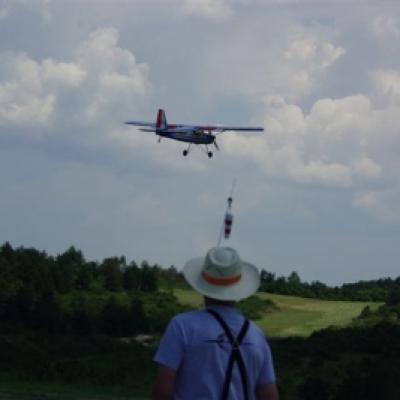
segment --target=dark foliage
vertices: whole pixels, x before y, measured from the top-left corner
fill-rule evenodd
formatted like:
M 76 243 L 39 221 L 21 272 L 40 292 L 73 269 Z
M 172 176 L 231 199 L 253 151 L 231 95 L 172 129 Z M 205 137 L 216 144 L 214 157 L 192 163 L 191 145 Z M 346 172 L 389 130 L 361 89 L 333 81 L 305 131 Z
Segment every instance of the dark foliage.
M 117 337 L 133 335 L 144 332 L 158 332 L 165 328 L 168 318 L 182 309 L 173 295 L 158 293 L 158 271 L 162 268 L 143 262 L 139 268 L 133 260 L 128 266 L 124 257 L 116 257 L 106 258 L 100 263 L 86 261 L 81 251 L 72 247 L 55 258 L 34 249 L 18 248 L 14 250 L 9 243 L 5 243 L 0 249 L 0 333 L 37 332 L 48 334 L 68 334 L 91 335 L 98 333 Z M 158 306 L 146 310 L 143 304 L 143 297 L 147 294 L 154 295 L 154 301 L 146 301 L 151 304 L 158 302 Z M 125 293 L 128 303 L 122 299 L 120 293 Z
M 51 340 L 41 335 L 27 335 L 10 336 L 0 335 L 0 376 L 11 376 L 15 379 L 27 381 L 59 382 L 69 384 L 91 385 L 100 387 L 105 386 L 118 386 L 133 389 L 137 387 L 143 387 L 143 382 L 149 385 L 154 370 L 151 359 L 153 349 L 149 349 L 135 343 L 127 344 L 116 340 L 112 340 L 102 337 L 87 338 L 70 336 L 52 336 Z
M 249 319 L 256 320 L 260 318 L 267 313 L 275 311 L 279 309 L 275 303 L 270 300 L 266 299 L 261 299 L 255 295 L 240 301 L 238 304 L 238 307 L 243 314 Z
M 107 258 L 101 262 L 87 262 L 80 251 L 72 247 L 63 254 L 53 257 L 34 249 L 16 248 L 6 243 L 0 249 L 0 377 L 11 377 L 17 380 L 123 387 L 135 390 L 149 387 L 154 375 L 154 366 L 151 359 L 155 349 L 144 347 L 131 338 L 140 333 L 150 333 L 157 336 L 163 331 L 172 316 L 187 309 L 177 302 L 172 289 L 185 286 L 182 275 L 173 267 L 166 269 L 143 262 L 139 266 L 133 261 L 128 265 L 124 257 Z M 274 357 L 282 400 L 312 399 L 343 400 L 400 399 L 400 280 L 385 279 L 330 288 L 319 282 L 303 283 L 295 271 L 288 278 L 278 277 L 263 270 L 262 289 L 270 292 L 329 299 L 386 300 L 386 304 L 375 311 L 365 307 L 354 328 L 322 330 L 305 339 L 298 338 L 270 340 Z M 255 319 L 261 313 L 273 309 L 275 305 L 252 296 L 239 304 L 246 316 Z
M 298 338 L 270 340 L 275 361 L 282 400 L 289 399 L 313 400 L 318 399 L 338 400 L 385 399 L 400 399 L 400 388 L 398 384 L 400 380 L 400 327 L 389 323 L 382 323 L 370 328 L 327 329 L 316 333 L 307 339 Z
M 301 281 L 299 276 L 296 272 L 292 272 L 288 278 L 282 276 L 278 277 L 273 273 L 263 270 L 261 274 L 261 285 L 260 290 L 265 292 L 304 297 L 331 300 L 370 301 L 386 301 L 389 295 L 395 302 L 400 300 L 400 277 L 396 279 L 387 278 L 371 281 L 360 281 L 356 283 L 344 284 L 340 287 L 330 287 L 325 284 L 318 281 L 314 281 L 310 283 Z

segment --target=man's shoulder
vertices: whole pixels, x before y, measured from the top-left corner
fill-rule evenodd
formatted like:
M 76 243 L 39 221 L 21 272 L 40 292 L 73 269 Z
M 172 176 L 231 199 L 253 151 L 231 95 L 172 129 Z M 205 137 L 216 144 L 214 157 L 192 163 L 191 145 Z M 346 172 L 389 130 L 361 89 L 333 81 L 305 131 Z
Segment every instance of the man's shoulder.
M 206 323 L 207 313 L 202 310 L 194 310 L 176 314 L 171 320 L 169 326 L 172 330 L 187 338 L 193 334 L 193 332 L 197 332 L 203 329 L 208 324 Z
M 264 334 L 262 330 L 257 324 L 257 323 L 254 322 L 250 320 L 249 319 L 250 327 L 253 329 L 259 334 L 263 336 L 264 336 Z
M 171 321 L 172 321 L 179 324 L 180 323 L 185 323 L 204 318 L 205 314 L 204 310 L 190 310 L 192 311 L 188 311 L 180 313 L 174 316 Z
M 266 337 L 264 332 L 262 330 L 257 324 L 252 321 L 250 321 L 250 326 L 253 333 L 253 335 L 254 335 L 258 336 L 260 340 L 265 341 L 266 341 Z

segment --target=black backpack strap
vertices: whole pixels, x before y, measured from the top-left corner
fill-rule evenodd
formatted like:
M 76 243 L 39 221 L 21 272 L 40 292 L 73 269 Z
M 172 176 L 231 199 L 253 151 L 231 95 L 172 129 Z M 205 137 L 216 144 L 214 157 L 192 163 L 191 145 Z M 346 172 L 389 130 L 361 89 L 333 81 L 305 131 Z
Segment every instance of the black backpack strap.
M 232 347 L 232 350 L 228 362 L 225 379 L 221 396 L 221 400 L 227 400 L 228 396 L 229 388 L 232 377 L 233 367 L 234 363 L 237 362 L 241 378 L 244 400 L 249 400 L 248 389 L 248 385 L 246 368 L 243 359 L 241 352 L 239 347 L 248 329 L 249 325 L 249 321 L 246 318 L 237 337 L 235 338 L 232 333 L 225 321 L 216 311 L 211 309 L 205 310 L 212 315 L 219 323 L 223 329 Z

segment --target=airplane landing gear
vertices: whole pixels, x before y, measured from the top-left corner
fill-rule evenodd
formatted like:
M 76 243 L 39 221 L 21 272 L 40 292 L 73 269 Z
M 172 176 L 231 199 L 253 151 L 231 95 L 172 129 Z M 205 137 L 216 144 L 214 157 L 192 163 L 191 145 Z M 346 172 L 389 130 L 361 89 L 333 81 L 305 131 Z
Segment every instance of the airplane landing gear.
M 189 152 L 191 149 L 191 143 L 190 143 L 187 149 L 183 150 L 182 154 L 184 155 L 182 156 L 187 156 Z
M 201 150 L 211 159 L 213 156 L 213 152 L 208 149 L 206 144 L 206 146 L 201 146 Z M 182 151 L 182 155 L 185 157 L 190 153 L 192 146 L 192 144 L 188 144 L 190 145 L 185 149 Z

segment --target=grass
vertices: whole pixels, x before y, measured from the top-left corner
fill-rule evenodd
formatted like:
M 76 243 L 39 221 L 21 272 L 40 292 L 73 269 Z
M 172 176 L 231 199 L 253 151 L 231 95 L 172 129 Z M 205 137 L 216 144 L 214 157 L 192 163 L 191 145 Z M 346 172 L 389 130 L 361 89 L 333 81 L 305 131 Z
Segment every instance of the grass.
M 82 386 L 78 385 L 34 382 L 24 382 L 11 380 L 4 377 L 0 377 L 0 399 L 14 400 L 29 400 L 33 399 L 50 400 L 149 400 L 148 394 L 142 394 L 130 393 L 126 390 L 111 387 L 109 388 L 101 388 L 90 386 Z
M 368 305 L 374 310 L 382 303 L 339 301 L 332 301 L 313 299 L 309 299 L 292 296 L 288 296 L 258 292 L 259 298 L 272 300 L 279 307 L 278 311 L 266 314 L 260 319 L 256 321 L 257 325 L 261 328 L 268 337 L 281 337 L 300 336 L 307 337 L 315 331 L 332 326 L 340 327 L 349 325 L 355 317 L 359 315 L 364 307 Z M 175 294 L 182 303 L 195 307 L 201 307 L 202 303 L 202 296 L 191 290 L 181 289 L 175 289 Z
M 3 377 L 0 380 L 0 399 L 31 400 L 31 399 L 52 400 L 148 400 L 148 397 L 135 394 L 113 388 L 104 388 L 100 389 L 95 387 L 63 384 L 26 382 L 8 380 Z
M 279 308 L 279 310 L 264 314 L 256 323 L 265 333 L 269 337 L 309 336 L 314 331 L 332 326 L 345 326 L 351 324 L 354 317 L 358 316 L 364 307 L 368 305 L 373 310 L 380 306 L 380 303 L 337 301 L 328 301 L 264 293 L 258 293 L 259 298 L 272 300 Z M 41 399 L 46 400 L 144 400 L 148 399 L 148 388 L 144 386 L 140 392 L 129 392 L 122 390 L 84 386 L 60 384 L 16 382 L 0 376 L 0 399 L 21 400 Z M 192 290 L 175 288 L 174 293 L 181 303 L 197 309 L 203 305 L 202 296 Z

